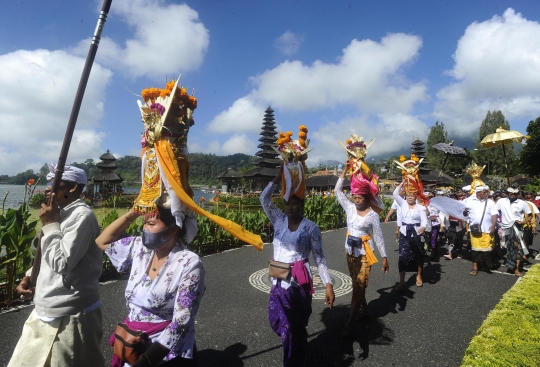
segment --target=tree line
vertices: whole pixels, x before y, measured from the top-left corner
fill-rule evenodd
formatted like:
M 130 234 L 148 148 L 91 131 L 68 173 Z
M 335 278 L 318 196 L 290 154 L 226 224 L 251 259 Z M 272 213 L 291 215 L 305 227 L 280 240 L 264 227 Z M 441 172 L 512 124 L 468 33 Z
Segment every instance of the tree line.
M 239 153 L 226 156 L 218 156 L 214 154 L 198 153 L 189 153 L 190 170 L 189 173 L 190 183 L 197 185 L 217 185 L 221 182 L 216 177 L 230 168 L 241 173 L 254 168 L 252 163 L 257 157 Z M 113 162 L 117 165 L 117 169 L 113 171 L 124 179 L 124 186 L 140 184 L 141 171 L 141 162 L 140 157 L 132 156 L 124 156 Z M 37 173 L 30 169 L 12 176 L 4 175 L 0 175 L 0 182 L 7 184 L 25 184 L 28 180 L 46 176 L 49 172 L 48 164 L 44 164 Z M 90 158 L 81 163 L 73 162 L 70 165 L 83 169 L 89 178 L 94 176 L 99 170 L 95 164 L 99 163 Z M 44 178 L 40 179 L 43 183 Z

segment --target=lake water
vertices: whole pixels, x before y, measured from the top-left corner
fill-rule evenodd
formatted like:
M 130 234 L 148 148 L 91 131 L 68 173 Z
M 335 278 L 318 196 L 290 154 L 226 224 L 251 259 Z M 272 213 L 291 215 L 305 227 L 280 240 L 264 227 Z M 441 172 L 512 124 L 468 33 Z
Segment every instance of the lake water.
M 5 208 L 18 208 L 22 203 L 24 199 L 25 191 L 25 185 L 10 185 L 0 184 L 0 201 L 3 200 L 5 193 L 9 192 L 6 198 L 5 204 Z M 201 197 L 205 197 L 207 201 L 214 196 L 212 193 L 207 193 L 202 191 L 198 189 L 194 189 L 194 196 L 193 200 L 198 204 Z M 126 194 L 138 193 L 140 191 L 140 187 L 124 187 L 123 189 Z M 36 191 L 41 190 L 45 190 L 46 186 L 44 185 L 40 185 L 36 187 Z

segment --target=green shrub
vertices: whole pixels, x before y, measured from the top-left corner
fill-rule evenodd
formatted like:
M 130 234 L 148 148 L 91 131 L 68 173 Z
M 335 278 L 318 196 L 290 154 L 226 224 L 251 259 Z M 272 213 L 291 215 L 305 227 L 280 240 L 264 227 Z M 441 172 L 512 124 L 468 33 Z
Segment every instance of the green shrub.
M 47 203 L 47 199 L 44 191 L 40 190 L 38 190 L 34 192 L 30 199 L 30 205 L 33 207 L 41 207 L 41 204 L 43 204 Z
M 117 219 L 119 218 L 119 214 L 115 211 L 117 210 L 114 210 L 110 212 L 103 218 L 101 225 L 101 228 L 104 229 Z
M 114 195 L 109 197 L 102 203 L 103 208 L 104 207 L 116 207 L 123 208 L 130 207 L 132 206 L 134 202 L 135 196 L 131 195 Z
M 538 292 L 540 288 L 540 263 L 530 268 L 524 278 L 510 289 L 490 313 L 473 338 L 462 361 L 462 366 L 466 367 L 473 366 L 491 367 L 506 366 L 538 366 L 540 359 L 540 296 Z

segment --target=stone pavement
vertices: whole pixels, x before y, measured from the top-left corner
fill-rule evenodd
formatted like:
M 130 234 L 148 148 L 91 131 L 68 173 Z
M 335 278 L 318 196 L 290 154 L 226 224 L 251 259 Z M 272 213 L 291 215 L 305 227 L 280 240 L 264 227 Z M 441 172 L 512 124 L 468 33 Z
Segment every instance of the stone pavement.
M 472 264 L 466 259 L 438 260 L 425 263 L 424 287 L 416 288 L 414 273 L 407 273 L 409 290 L 401 295 L 393 289 L 398 280 L 397 259 L 397 245 L 394 237 L 395 223 L 382 224 L 390 266 L 389 274 L 382 274 L 380 263 L 373 266 L 367 294 L 371 317 L 356 324 L 354 340 L 342 340 L 340 333 L 348 317 L 351 293 L 344 251 L 345 229 L 323 233 L 323 248 L 335 282 L 336 301 L 332 310 L 325 306 L 322 299 L 313 299 L 313 310 L 308 327 L 309 339 L 308 366 L 458 366 L 471 339 L 489 312 L 498 302 L 504 293 L 516 282 L 517 278 L 505 273 L 505 267 L 492 274 L 481 272 L 476 276 L 468 275 Z M 200 366 L 247 367 L 269 367 L 281 365 L 281 341 L 270 329 L 267 319 L 268 283 L 265 273 L 273 249 L 270 244 L 261 253 L 250 246 L 206 257 L 203 261 L 207 274 L 207 289 L 197 316 L 196 336 Z M 126 314 L 124 295 L 126 281 L 122 280 L 103 285 L 101 290 L 103 302 L 104 328 L 103 350 L 108 362 L 112 352 L 106 341 L 116 323 L 124 319 Z M 0 366 L 6 366 L 21 332 L 23 324 L 33 307 L 29 307 L 19 311 L 0 315 Z M 534 248 L 539 248 L 536 238 Z M 316 298 L 323 296 L 317 291 Z

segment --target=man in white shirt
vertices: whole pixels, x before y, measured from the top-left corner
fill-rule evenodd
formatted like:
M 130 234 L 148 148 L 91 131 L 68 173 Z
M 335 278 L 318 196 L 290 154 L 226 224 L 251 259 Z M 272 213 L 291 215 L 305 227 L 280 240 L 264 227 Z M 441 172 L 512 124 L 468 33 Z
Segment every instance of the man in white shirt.
M 32 296 L 32 287 L 35 286 L 34 309 L 23 326 L 22 334 L 10 360 L 8 367 L 76 366 L 81 367 L 93 367 L 104 366 L 105 362 L 100 346 L 103 332 L 99 280 L 102 271 L 103 257 L 102 251 L 95 245 L 95 240 L 100 232 L 98 221 L 91 208 L 79 198 L 87 181 L 85 172 L 77 167 L 66 166 L 62 175 L 58 190 L 49 206 L 43 203 L 40 212 L 43 236 L 41 240 L 41 265 L 36 284 L 30 284 L 30 276 L 24 277 L 16 290 L 24 297 Z M 50 166 L 51 173 L 47 177 L 49 184 L 46 190 L 47 196 L 51 196 L 51 188 L 56 166 Z
M 508 197 L 499 199 L 496 204 L 497 209 L 501 215 L 501 225 L 502 229 L 501 246 L 508 250 L 506 267 L 517 276 L 523 276 L 519 269 L 520 265 L 525 253 L 529 254 L 523 242 L 522 226 L 530 221 L 534 217 L 531 215 L 524 219 L 525 214 L 531 214 L 531 211 L 526 202 L 517 198 L 518 189 L 508 188 Z
M 485 263 L 489 270 L 491 262 L 490 253 L 494 243 L 494 234 L 498 213 L 495 204 L 492 200 L 488 200 L 489 187 L 485 185 L 475 187 L 475 195 L 471 196 L 465 200 L 467 216 L 468 216 L 469 227 L 471 234 L 471 244 L 473 268 L 470 272 L 471 275 L 477 275 L 479 263 Z

